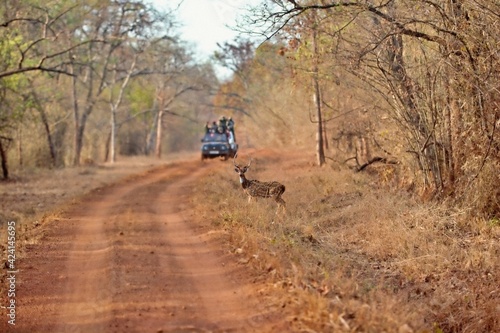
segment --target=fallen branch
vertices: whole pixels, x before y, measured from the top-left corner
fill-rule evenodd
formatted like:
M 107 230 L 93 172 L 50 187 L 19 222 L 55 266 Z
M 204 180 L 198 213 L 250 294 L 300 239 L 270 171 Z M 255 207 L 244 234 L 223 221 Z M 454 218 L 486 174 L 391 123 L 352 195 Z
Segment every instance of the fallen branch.
M 356 172 L 359 172 L 363 170 L 370 165 L 374 163 L 378 162 L 386 164 L 398 164 L 398 162 L 393 160 L 388 160 L 387 158 L 379 157 L 374 157 L 367 162 L 359 166 L 356 170 Z

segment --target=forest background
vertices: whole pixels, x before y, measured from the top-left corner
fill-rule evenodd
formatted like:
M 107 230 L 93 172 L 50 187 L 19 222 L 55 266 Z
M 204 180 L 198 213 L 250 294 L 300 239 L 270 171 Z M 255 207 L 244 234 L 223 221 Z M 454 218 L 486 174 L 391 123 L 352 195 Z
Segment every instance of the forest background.
M 380 180 L 388 185 L 405 188 L 426 198 L 443 200 L 466 210 L 470 216 L 486 218 L 490 223 L 498 224 L 500 207 L 499 149 L 498 128 L 500 124 L 499 93 L 500 4 L 496 1 L 268 1 L 249 9 L 237 28 L 246 36 L 220 46 L 210 62 L 198 62 L 177 31 L 175 12 L 162 12 L 143 1 L 7 1 L 0 4 L 0 153 L 3 178 L 17 170 L 33 168 L 54 168 L 114 161 L 118 155 L 160 155 L 183 150 L 196 150 L 204 124 L 223 115 L 234 117 L 238 126 L 240 145 L 258 147 L 268 146 L 315 150 L 317 165 L 323 165 L 330 160 L 341 161 L 358 172 L 375 163 L 383 165 L 377 169 Z M 221 82 L 213 71 L 215 62 L 232 70 L 233 76 Z

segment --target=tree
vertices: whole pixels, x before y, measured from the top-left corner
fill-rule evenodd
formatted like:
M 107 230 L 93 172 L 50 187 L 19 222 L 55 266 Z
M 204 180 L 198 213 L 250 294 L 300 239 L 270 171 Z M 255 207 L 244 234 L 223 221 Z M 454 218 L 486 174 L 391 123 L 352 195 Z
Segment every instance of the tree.
M 203 88 L 204 81 L 198 81 L 198 75 L 194 75 L 190 78 L 190 74 L 196 74 L 192 64 L 192 57 L 183 49 L 171 44 L 164 44 L 156 50 L 157 74 L 155 75 L 156 93 L 156 106 L 155 121 L 152 130 L 151 138 L 155 138 L 154 150 L 156 158 L 160 158 L 162 154 L 162 148 L 163 132 L 165 115 L 170 114 L 176 116 L 190 118 L 175 111 L 175 105 L 182 96 L 193 90 L 199 90 Z
M 314 90 L 314 96 L 316 112 L 317 131 L 316 135 L 317 145 L 316 151 L 317 159 L 317 165 L 322 166 L 325 162 L 324 142 L 323 131 L 323 125 L 322 102 L 322 98 L 320 85 L 319 80 L 319 61 L 318 38 L 318 32 L 316 19 L 314 17 L 314 21 L 312 23 L 312 35 L 313 55 L 313 59 L 312 78 Z
M 88 42 L 84 40 L 77 43 L 65 45 L 64 47 L 53 47 L 60 36 L 58 27 L 63 18 L 74 8 L 70 6 L 52 6 L 46 3 L 42 4 L 5 0 L 0 7 L 0 64 L 0 84 L 3 91 L 2 100 L 3 107 L 0 111 L 0 134 L 4 141 L 12 142 L 12 138 L 8 135 L 2 135 L 5 130 L 13 128 L 19 113 L 23 109 L 21 100 L 19 106 L 7 111 L 10 93 L 22 95 L 21 85 L 25 86 L 27 82 L 23 76 L 29 73 L 38 72 L 48 73 L 52 75 L 71 74 L 64 69 L 63 55 Z M 1 158 L 4 177 L 8 178 L 7 152 L 4 144 L 1 148 Z
M 11 76 L 28 72 L 38 71 L 49 72 L 55 74 L 70 74 L 63 68 L 64 62 L 62 56 L 79 47 L 93 41 L 87 40 L 80 40 L 75 43 L 71 43 L 59 48 L 54 48 L 55 42 L 61 37 L 59 27 L 61 23 L 76 6 L 67 1 L 68 5 L 64 2 L 60 5 L 54 6 L 50 3 L 39 4 L 35 2 L 15 1 L 5 0 L 0 9 L 1 19 L 0 26 L 4 46 L 9 45 L 8 49 L 10 53 L 9 59 L 0 71 L 0 79 Z
M 215 51 L 213 56 L 216 62 L 228 69 L 235 75 L 240 76 L 243 80 L 245 79 L 244 75 L 254 58 L 255 44 L 253 41 L 237 36 L 233 42 L 225 42 L 222 44 L 217 44 L 219 50 Z
M 117 79 L 118 71 L 115 67 L 111 76 L 112 78 L 110 84 L 111 87 L 109 95 L 109 101 L 111 118 L 110 119 L 110 125 L 109 162 L 114 163 L 115 161 L 115 145 L 117 125 L 116 116 L 117 111 L 123 99 L 124 93 L 127 86 L 133 74 L 137 61 L 138 55 L 137 53 L 132 56 L 132 60 L 129 68 L 125 72 L 123 77 Z M 115 98 L 113 91 L 113 87 L 116 86 L 118 81 L 121 81 L 121 84 L 118 89 L 117 95 Z
M 221 85 L 214 98 L 214 105 L 217 113 L 226 114 L 229 112 L 233 115 L 235 113 L 241 113 L 244 115 L 250 116 L 248 112 L 250 101 L 245 95 L 249 85 L 249 77 L 255 58 L 255 46 L 253 42 L 249 40 L 237 37 L 233 42 L 225 42 L 222 44 L 218 44 L 219 49 L 214 54 L 215 61 L 232 72 L 234 77 Z
M 123 69 L 127 74 L 120 80 L 113 79 L 113 74 L 117 73 L 117 65 L 122 46 L 136 44 L 136 47 L 142 43 L 141 38 L 151 38 L 150 33 L 159 31 L 161 29 L 167 31 L 170 23 L 168 15 L 162 15 L 141 2 L 133 1 L 108 1 L 87 7 L 82 7 L 87 13 L 83 26 L 68 26 L 67 32 L 71 39 L 83 37 L 89 39 L 98 40 L 102 42 L 89 43 L 86 48 L 73 53 L 68 64 L 72 75 L 74 122 L 75 131 L 74 144 L 74 164 L 79 165 L 85 129 L 88 118 L 103 95 L 107 90 L 113 88 L 109 85 L 128 83 L 134 66 Z M 116 103 L 112 103 L 112 107 L 117 107 Z M 114 141 L 114 132 L 111 137 Z M 126 84 L 122 88 L 122 93 Z M 81 96 L 86 96 L 82 100 Z M 114 109 L 111 113 L 113 117 Z
M 499 115 L 498 104 L 499 97 L 498 90 L 492 88 L 499 75 L 499 58 L 494 46 L 498 44 L 497 24 L 500 8 L 498 4 L 481 0 L 473 2 L 459 1 L 444 2 L 424 1 L 390 1 L 377 4 L 364 1 L 269 1 L 255 11 L 249 22 L 256 22 L 251 29 L 261 26 L 260 32 L 270 39 L 278 37 L 287 38 L 294 30 L 298 39 L 306 39 L 304 31 L 311 26 L 306 19 L 312 11 L 322 20 L 318 28 L 329 37 L 330 60 L 365 84 L 365 92 L 378 91 L 380 100 L 377 107 L 385 111 L 392 119 L 402 140 L 383 151 L 393 153 L 414 171 L 414 180 L 424 190 L 440 194 L 461 192 L 463 199 L 473 194 L 477 198 L 487 179 L 498 185 L 491 171 L 499 164 L 497 150 L 499 143 L 497 131 Z M 489 199 L 486 210 L 491 214 L 498 214 L 498 199 Z M 489 186 L 495 198 L 499 193 Z

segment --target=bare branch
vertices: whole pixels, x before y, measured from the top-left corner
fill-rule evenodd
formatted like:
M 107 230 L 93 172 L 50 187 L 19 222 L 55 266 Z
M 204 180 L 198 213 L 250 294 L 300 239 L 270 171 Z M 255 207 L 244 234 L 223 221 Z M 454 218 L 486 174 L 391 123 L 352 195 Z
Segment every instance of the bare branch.
M 320 4 L 300 5 L 295 1 L 287 1 L 294 6 L 290 8 L 281 5 L 282 11 L 272 12 L 266 17 L 262 19 L 271 22 L 271 26 L 269 29 L 273 30 L 271 34 L 267 36 L 264 31 L 263 35 L 266 37 L 266 41 L 270 40 L 287 26 L 291 20 L 303 14 L 308 11 L 315 10 L 326 10 L 338 8 L 356 8 L 370 12 L 374 14 L 378 17 L 392 24 L 398 29 L 398 33 L 430 41 L 435 42 L 441 45 L 445 45 L 445 40 L 441 37 L 407 28 L 406 25 L 399 21 L 395 18 L 381 11 L 380 9 L 388 5 L 392 0 L 387 3 L 384 3 L 378 6 L 367 4 L 357 1 L 342 1 L 326 4 Z M 457 37 L 455 32 L 443 29 L 436 26 L 433 26 L 428 22 L 419 22 L 427 24 L 433 27 L 436 31 L 450 34 Z
M 67 71 L 54 68 L 49 68 L 38 65 L 39 66 L 34 66 L 18 68 L 16 69 L 7 71 L 0 73 L 0 79 L 6 77 L 10 76 L 27 72 L 39 71 L 56 73 L 60 74 L 64 74 L 70 76 L 74 76 L 74 75 Z

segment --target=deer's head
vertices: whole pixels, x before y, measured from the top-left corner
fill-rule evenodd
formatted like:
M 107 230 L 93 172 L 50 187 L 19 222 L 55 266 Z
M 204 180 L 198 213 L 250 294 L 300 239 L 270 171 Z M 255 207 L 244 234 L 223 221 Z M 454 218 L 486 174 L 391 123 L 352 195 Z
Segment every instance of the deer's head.
M 235 167 L 235 172 L 239 174 L 240 177 L 244 175 L 248 170 L 250 167 L 252 160 L 245 166 L 241 166 L 237 164 L 236 163 L 236 159 L 237 155 L 236 153 L 233 159 L 233 163 Z

